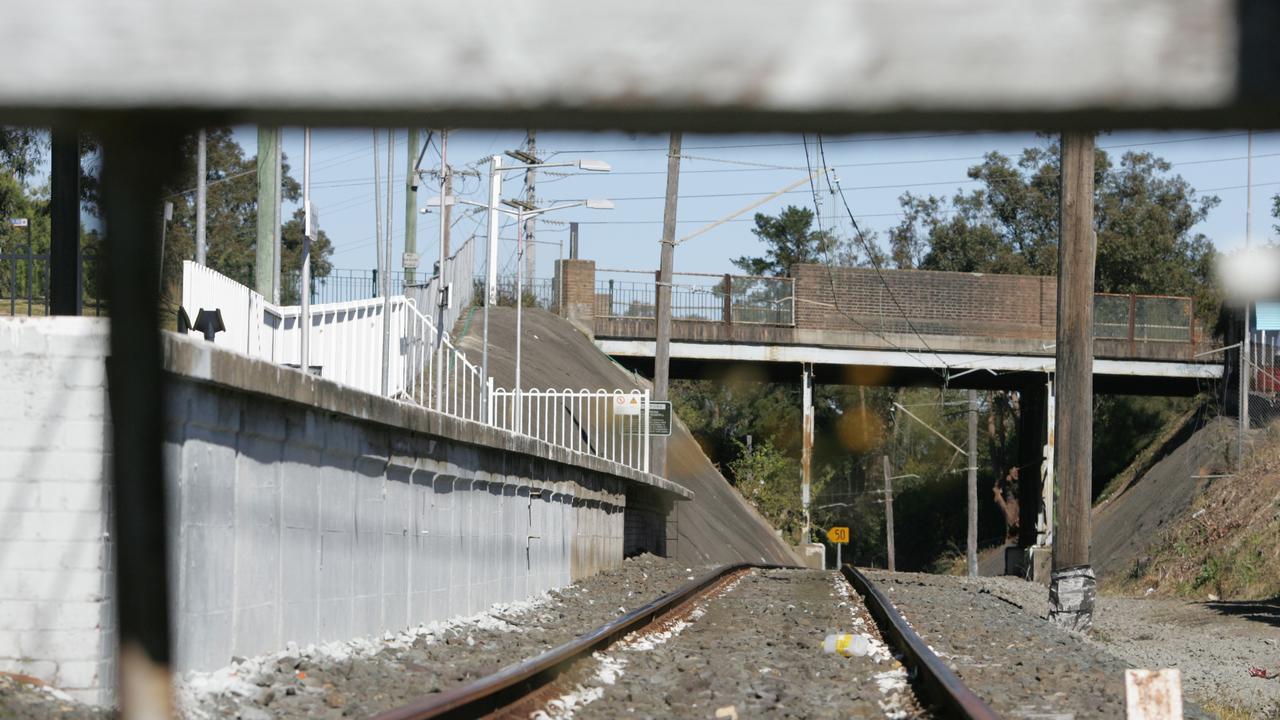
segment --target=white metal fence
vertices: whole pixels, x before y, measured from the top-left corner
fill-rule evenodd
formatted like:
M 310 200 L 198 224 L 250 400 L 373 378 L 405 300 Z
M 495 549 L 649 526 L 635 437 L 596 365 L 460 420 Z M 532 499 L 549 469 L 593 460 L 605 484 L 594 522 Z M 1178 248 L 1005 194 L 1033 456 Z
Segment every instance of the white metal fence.
M 488 396 L 489 416 L 493 425 L 502 429 L 532 436 L 568 450 L 598 457 L 645 472 L 649 472 L 649 416 L 650 396 L 648 390 L 532 390 L 519 392 L 491 387 Z
M 649 463 L 649 391 L 594 390 L 526 390 L 519 392 L 498 388 L 451 341 L 448 332 L 439 333 L 435 321 L 420 311 L 413 299 L 395 295 L 387 302 L 382 298 L 311 306 L 308 370 L 330 380 L 373 394 L 382 394 L 383 312 L 390 312 L 391 349 L 388 361 L 387 396 L 453 416 L 531 437 L 571 451 L 600 458 L 648 473 Z M 272 305 L 256 292 L 208 268 L 188 261 L 184 263 L 183 306 L 194 319 L 199 309 L 221 309 L 226 329 L 214 341 L 220 346 L 275 363 L 301 367 L 301 307 Z
M 474 258 L 474 243 L 469 239 L 451 256 L 446 258 L 443 270 L 439 275 L 430 278 L 424 283 L 405 286 L 405 294 L 412 299 L 423 314 L 436 320 L 447 332 L 455 326 L 460 316 L 472 303 L 475 291 L 473 278 Z M 441 276 L 451 295 L 448 307 L 439 308 Z

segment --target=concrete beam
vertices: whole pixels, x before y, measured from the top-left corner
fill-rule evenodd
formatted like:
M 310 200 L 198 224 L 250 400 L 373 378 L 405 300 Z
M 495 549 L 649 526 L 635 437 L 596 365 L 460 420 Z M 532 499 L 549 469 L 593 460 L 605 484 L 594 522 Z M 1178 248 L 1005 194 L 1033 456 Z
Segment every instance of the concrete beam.
M 439 9 L 395 0 L 314 0 L 302 8 L 288 0 L 117 0 L 16 0 L 6 8 L 6 42 L 0 45 L 0 64 L 25 70 L 0 76 L 0 117 L 7 122 L 65 121 L 67 114 L 144 110 L 234 116 L 244 122 L 370 123 L 491 126 L 683 128 L 707 130 L 902 129 L 923 127 L 1200 126 L 1275 125 L 1280 93 L 1274 74 L 1278 14 L 1269 0 L 1082 0 L 1069 3 L 1029 3 L 1022 0 L 825 0 L 766 2 L 656 0 L 642 5 L 565 0 L 527 4 L 480 0 Z
M 977 354 L 845 349 L 810 346 L 777 346 L 672 342 L 671 358 L 710 361 L 762 363 L 811 363 L 815 364 L 917 369 L 950 369 L 952 375 L 967 371 L 1022 372 L 1049 373 L 1055 369 L 1053 356 L 985 355 Z M 1098 359 L 1094 361 L 1094 374 L 1126 377 L 1216 380 L 1222 378 L 1223 366 L 1194 363 Z M 599 339 L 595 345 L 610 356 L 652 358 L 654 354 L 654 341 Z

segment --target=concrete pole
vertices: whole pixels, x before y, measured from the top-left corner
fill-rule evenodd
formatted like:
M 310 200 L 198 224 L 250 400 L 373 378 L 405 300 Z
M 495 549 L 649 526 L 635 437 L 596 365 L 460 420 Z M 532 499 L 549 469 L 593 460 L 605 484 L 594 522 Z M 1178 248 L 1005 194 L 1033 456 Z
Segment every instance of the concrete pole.
M 1250 397 L 1249 393 L 1250 379 L 1252 374 L 1250 364 L 1251 349 L 1250 324 L 1251 304 L 1246 300 L 1244 307 L 1243 332 L 1240 348 L 1240 364 L 1238 388 L 1239 393 L 1238 408 L 1237 469 L 1242 469 L 1244 462 L 1247 436 L 1250 426 L 1249 407 Z
M 524 215 L 521 210 L 517 213 L 516 280 L 516 327 L 515 350 L 514 389 L 515 424 L 514 428 L 517 433 L 522 431 L 521 362 L 522 360 L 522 309 L 523 271 Z
M 537 220 L 535 216 L 530 216 L 525 219 L 526 226 L 524 230 L 524 253 L 523 258 L 526 263 L 525 274 L 531 281 L 534 277 L 536 272 L 536 255 L 535 232 Z M 528 167 L 525 172 L 524 180 L 525 200 L 530 208 L 536 207 L 536 171 L 535 167 Z M 526 148 L 530 156 L 536 157 L 536 130 L 527 130 Z
M 812 391 L 813 373 L 812 366 L 805 363 L 802 367 L 802 401 L 803 405 L 802 424 L 802 500 L 803 526 L 801 544 L 810 543 L 811 521 L 810 513 L 812 467 L 812 452 L 814 429 L 814 417 Z
M 416 277 L 415 270 L 418 264 L 416 256 L 417 250 L 416 235 L 418 218 L 416 165 L 420 148 L 419 129 L 409 127 L 408 134 L 407 168 L 405 194 L 405 230 L 403 262 L 405 285 L 414 284 Z
M 445 264 L 447 259 L 448 247 L 449 202 L 451 184 L 449 167 L 447 162 L 448 140 L 448 129 L 440 129 L 442 191 L 440 197 L 441 206 L 439 233 L 438 273 L 435 278 L 436 297 L 432 299 L 436 305 L 434 316 L 437 329 L 435 341 L 436 346 L 435 351 L 436 355 L 435 390 L 437 409 L 443 409 L 445 362 L 443 339 L 444 333 L 450 329 L 444 327 L 444 301 L 447 290 L 445 283 Z
M 381 213 L 382 209 L 378 130 L 373 128 L 373 160 L 374 170 L 373 179 L 375 200 L 374 204 L 375 216 L 375 252 L 377 281 L 378 285 L 377 292 L 385 296 L 386 278 L 388 274 L 388 269 L 384 264 L 384 254 L 381 249 L 380 245 L 383 239 L 383 233 Z M 388 364 L 386 336 L 388 329 L 386 322 L 387 306 L 384 301 L 383 311 L 384 317 L 384 338 L 383 351 L 381 359 L 381 376 L 380 388 L 383 396 L 388 395 Z
M 273 298 L 276 238 L 278 227 L 273 228 L 273 223 L 277 216 L 274 207 L 277 195 L 275 189 L 279 185 L 275 157 L 279 136 L 278 128 L 258 126 L 257 173 L 257 212 L 255 266 L 255 291 L 267 298 Z
M 205 129 L 201 128 L 198 133 L 197 144 L 196 211 L 195 224 L 196 262 L 202 266 L 207 265 L 206 227 L 207 219 L 207 134 Z
M 883 465 L 885 504 L 885 519 L 887 562 L 887 570 L 891 572 L 896 571 L 894 533 L 893 498 L 893 489 L 889 458 L 882 455 Z
M 384 230 L 385 236 L 382 249 L 383 260 L 381 264 L 385 270 L 381 278 L 383 303 L 382 393 L 384 397 L 390 395 L 391 313 L 391 275 L 393 223 L 392 219 L 393 205 L 394 151 L 395 129 L 387 129 L 387 149 L 386 206 Z
M 1055 472 L 1060 488 L 1059 509 L 1053 543 L 1050 595 L 1050 620 L 1066 628 L 1085 631 L 1091 627 L 1097 586 L 1090 563 L 1090 536 L 1093 380 L 1092 375 L 1093 338 L 1092 327 L 1096 240 L 1093 226 L 1094 160 L 1094 136 L 1090 132 L 1072 131 L 1061 134 L 1061 190 L 1056 362 L 1057 399 Z
M 978 409 L 977 390 L 969 389 L 968 394 L 969 407 L 968 418 L 968 453 L 967 498 L 968 519 L 967 534 L 967 573 L 969 577 L 978 577 L 977 550 L 977 458 L 977 419 Z
M 484 405 L 486 412 L 489 407 L 487 393 L 489 374 L 488 367 L 489 333 L 489 323 L 490 307 L 496 303 L 497 283 L 496 277 L 498 256 L 499 215 L 498 207 L 501 189 L 501 158 L 497 154 L 490 158 L 489 180 L 490 188 L 487 211 L 486 270 L 482 339 L 482 362 L 481 369 L 486 395 Z M 491 422 L 492 418 L 485 418 Z
M 56 128 L 53 132 L 51 147 L 50 192 L 51 229 L 49 270 L 50 276 L 50 313 L 54 315 L 80 315 L 80 170 L 78 132 L 73 129 Z M 32 225 L 29 219 L 27 228 L 30 235 Z
M 671 297 L 678 195 L 682 133 L 677 131 L 670 134 L 663 226 L 660 248 L 660 268 L 655 291 L 656 307 L 656 339 L 654 385 L 654 402 L 668 401 L 669 393 L 669 374 L 671 323 Z M 667 477 L 667 438 L 654 436 L 651 440 L 651 470 L 661 477 Z
M 304 229 L 302 245 L 300 281 L 299 289 L 301 310 L 300 319 L 300 365 L 303 373 L 309 373 L 309 352 L 310 308 L 311 244 L 315 230 L 310 198 L 311 144 L 311 130 L 308 126 L 304 131 L 303 164 L 303 191 Z

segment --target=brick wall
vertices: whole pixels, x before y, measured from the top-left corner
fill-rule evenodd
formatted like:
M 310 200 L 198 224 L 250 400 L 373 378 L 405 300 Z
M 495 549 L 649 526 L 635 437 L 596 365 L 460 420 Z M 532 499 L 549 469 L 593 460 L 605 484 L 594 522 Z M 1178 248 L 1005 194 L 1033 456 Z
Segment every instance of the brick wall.
M 110 599 L 112 583 L 105 477 L 110 428 L 106 403 L 104 359 L 107 347 L 106 322 L 88 318 L 67 318 L 54 322 L 20 318 L 0 320 L 0 670 L 32 675 L 56 685 L 81 700 L 94 703 L 112 703 L 111 681 L 114 676 L 114 611 Z
M 593 330 L 596 298 L 595 291 L 595 262 L 591 260 L 576 260 L 570 259 L 555 261 L 555 275 L 553 288 L 563 287 L 563 303 L 557 303 L 557 313 L 586 334 L 591 335 Z
M 1054 334 L 1056 279 L 1049 277 L 883 269 L 883 283 L 874 269 L 850 268 L 829 268 L 818 265 L 800 265 L 791 269 L 796 278 L 797 328 L 886 333 L 911 333 L 911 325 L 922 334 L 962 335 L 967 334 L 1006 338 L 1051 338 Z

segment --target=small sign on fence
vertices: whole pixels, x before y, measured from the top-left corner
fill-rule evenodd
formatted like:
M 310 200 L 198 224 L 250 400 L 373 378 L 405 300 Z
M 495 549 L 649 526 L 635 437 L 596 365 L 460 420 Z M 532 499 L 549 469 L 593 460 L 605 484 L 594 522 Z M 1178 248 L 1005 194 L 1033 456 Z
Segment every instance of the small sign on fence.
M 30 221 L 26 218 L 11 218 L 9 221 L 12 227 L 28 227 Z
M 614 414 L 627 416 L 634 415 L 638 416 L 642 413 L 643 403 L 642 395 L 636 394 L 613 394 L 613 402 Z

